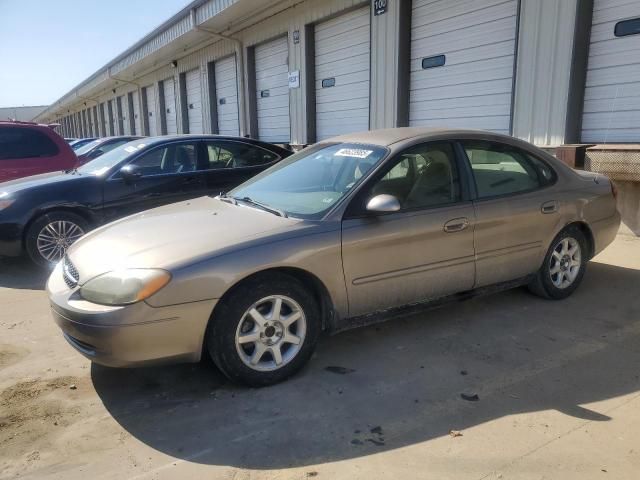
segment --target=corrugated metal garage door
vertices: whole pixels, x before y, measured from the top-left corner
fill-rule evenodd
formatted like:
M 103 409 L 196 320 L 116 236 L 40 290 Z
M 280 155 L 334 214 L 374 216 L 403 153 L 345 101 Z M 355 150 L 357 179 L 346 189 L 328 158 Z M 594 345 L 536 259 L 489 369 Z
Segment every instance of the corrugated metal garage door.
M 135 132 L 132 132 L 137 135 L 142 135 L 143 133 L 141 124 L 140 107 L 138 91 L 133 91 L 132 94 L 133 107 L 134 123 Z
M 106 102 L 105 104 L 104 102 L 100 104 L 100 118 L 101 126 L 100 128 L 101 132 L 101 136 L 105 137 L 109 135 L 108 126 L 108 120 Z
M 258 135 L 260 140 L 276 143 L 288 143 L 290 138 L 289 94 L 288 81 L 288 40 L 286 36 L 260 45 L 255 47 L 256 101 L 256 109 L 258 125 Z
M 177 120 L 175 94 L 175 82 L 173 78 L 169 78 L 163 81 L 164 104 L 167 134 L 172 135 L 177 133 Z
M 155 85 L 150 85 L 145 88 L 147 109 L 147 114 L 149 129 L 149 136 L 156 136 L 157 134 L 156 116 L 155 89 Z
M 97 137 L 98 135 L 97 130 L 97 126 L 95 120 L 93 116 L 93 108 L 89 108 L 87 111 L 87 115 L 89 115 L 89 123 L 91 131 L 91 136 L 93 137 Z
M 235 136 L 239 135 L 238 99 L 237 94 L 236 64 L 235 57 L 232 56 L 215 62 L 215 83 L 217 103 L 218 126 L 219 134 Z
M 109 128 L 109 132 L 111 136 L 117 135 L 116 124 L 116 119 L 117 115 L 116 111 L 115 102 L 114 100 L 108 100 L 107 104 L 108 110 Z
M 370 11 L 368 6 L 319 24 L 315 28 L 316 130 L 316 139 L 321 140 L 336 135 L 358 131 L 365 131 L 369 129 L 370 61 Z
M 92 107 L 92 119 L 94 126 L 94 136 L 97 137 L 101 136 L 99 127 L 98 108 L 99 107 L 96 106 Z
M 517 24 L 517 0 L 455 0 L 449 1 L 413 0 L 411 35 L 410 98 L 409 125 L 414 126 L 436 126 L 460 128 L 478 128 L 508 134 L 510 128 L 512 90 Z
M 128 109 L 126 100 L 126 96 L 120 96 L 116 98 L 116 102 L 118 109 L 118 130 L 119 134 L 124 135 L 130 135 L 130 129 L 128 119 Z
M 185 76 L 186 86 L 187 109 L 188 117 L 189 133 L 194 134 L 199 134 L 203 133 L 202 104 L 202 93 L 199 68 L 198 69 L 187 72 Z
M 622 0 L 595 0 L 593 14 L 582 124 L 582 142 L 588 143 L 595 142 L 640 142 L 640 34 L 616 36 L 614 32 L 617 22 L 640 17 L 640 1 Z M 624 33 L 625 24 L 621 24 L 620 33 Z

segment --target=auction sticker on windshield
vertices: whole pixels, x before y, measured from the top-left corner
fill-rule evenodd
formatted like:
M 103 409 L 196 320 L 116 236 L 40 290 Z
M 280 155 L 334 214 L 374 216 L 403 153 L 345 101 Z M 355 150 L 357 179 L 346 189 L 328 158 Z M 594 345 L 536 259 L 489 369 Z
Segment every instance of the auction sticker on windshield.
M 342 156 L 358 158 L 365 158 L 369 156 L 374 150 L 357 149 L 349 148 L 344 148 L 337 151 L 333 156 Z

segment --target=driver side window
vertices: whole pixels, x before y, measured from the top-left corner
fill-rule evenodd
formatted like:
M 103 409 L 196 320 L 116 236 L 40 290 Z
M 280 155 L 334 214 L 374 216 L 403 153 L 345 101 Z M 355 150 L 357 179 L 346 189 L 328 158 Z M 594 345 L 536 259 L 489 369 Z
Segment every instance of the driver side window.
M 135 159 L 130 165 L 136 166 L 142 174 L 143 177 L 146 176 L 192 172 L 197 170 L 197 151 L 195 143 L 180 143 L 178 144 L 171 144 L 164 147 L 157 148 Z
M 368 191 L 365 199 L 365 203 L 376 195 L 387 194 L 396 197 L 400 203 L 402 210 L 434 207 L 453 203 L 459 201 L 461 197 L 460 181 L 456 166 L 453 145 L 443 142 L 418 145 L 410 148 L 397 156 L 391 163 L 383 177 L 376 181 Z

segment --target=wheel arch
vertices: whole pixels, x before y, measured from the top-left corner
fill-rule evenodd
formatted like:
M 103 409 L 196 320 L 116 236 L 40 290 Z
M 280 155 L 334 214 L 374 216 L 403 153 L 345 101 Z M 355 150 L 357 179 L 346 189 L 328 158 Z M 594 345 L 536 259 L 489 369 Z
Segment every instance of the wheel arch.
M 587 244 L 588 249 L 587 256 L 589 260 L 594 256 L 595 248 L 595 241 L 594 236 L 590 228 L 586 222 L 582 221 L 575 221 L 566 225 L 561 231 L 570 228 L 577 228 L 584 236 L 587 241 L 588 245 Z
M 335 327 L 337 313 L 332 299 L 328 290 L 324 284 L 318 277 L 307 270 L 295 267 L 286 266 L 269 268 L 255 272 L 239 280 L 226 290 L 217 303 L 212 312 L 209 319 L 206 330 L 208 330 L 221 306 L 230 295 L 237 289 L 247 282 L 263 276 L 267 276 L 271 274 L 282 274 L 293 278 L 301 282 L 305 287 L 309 288 L 317 302 L 320 309 L 323 331 L 330 331 Z M 205 333 L 202 345 L 202 349 L 203 355 L 206 350 L 206 345 L 208 334 Z
M 52 206 L 43 208 L 34 213 L 25 225 L 22 234 L 22 245 L 25 249 L 26 238 L 31 227 L 35 221 L 46 215 L 59 212 L 64 213 L 71 213 L 82 217 L 89 225 L 92 229 L 96 227 L 96 220 L 89 212 L 81 208 L 71 206 L 52 205 Z

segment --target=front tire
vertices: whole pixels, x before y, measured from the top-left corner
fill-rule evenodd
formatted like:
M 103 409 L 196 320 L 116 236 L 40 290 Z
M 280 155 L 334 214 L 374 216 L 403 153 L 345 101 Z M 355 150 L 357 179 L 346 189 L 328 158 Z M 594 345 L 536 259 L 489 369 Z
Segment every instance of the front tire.
M 38 266 L 42 268 L 51 268 L 62 259 L 68 248 L 76 241 L 89 231 L 89 224 L 83 217 L 71 212 L 51 212 L 38 217 L 28 228 L 25 238 L 25 248 L 31 260 Z
M 312 355 L 321 330 L 320 312 L 316 300 L 304 285 L 294 277 L 285 274 L 273 273 L 252 278 L 239 286 L 218 306 L 208 328 L 206 345 L 210 355 L 217 367 L 232 381 L 255 387 L 270 385 L 284 380 L 302 368 Z
M 571 295 L 578 287 L 581 282 L 585 272 L 588 259 L 588 245 L 587 240 L 581 230 L 576 227 L 570 226 L 559 233 L 552 242 L 546 255 L 543 264 L 537 273 L 535 278 L 529 285 L 529 290 L 536 295 L 549 299 L 564 299 Z

